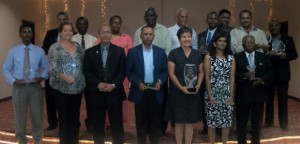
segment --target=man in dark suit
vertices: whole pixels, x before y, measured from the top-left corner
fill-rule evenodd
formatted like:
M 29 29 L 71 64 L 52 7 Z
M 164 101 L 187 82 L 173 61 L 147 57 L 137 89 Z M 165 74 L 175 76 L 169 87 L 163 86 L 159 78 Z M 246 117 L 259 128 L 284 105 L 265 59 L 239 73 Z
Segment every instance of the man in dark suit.
M 91 89 L 92 110 L 93 116 L 93 125 L 94 129 L 93 132 L 94 140 L 95 144 L 104 144 L 104 137 L 105 121 L 106 111 L 108 112 L 113 140 L 113 144 L 124 144 L 124 132 L 122 116 L 122 101 L 126 99 L 123 83 L 126 73 L 126 67 L 125 69 L 126 59 L 124 49 L 110 43 L 111 35 L 111 30 L 110 26 L 106 25 L 101 25 L 99 32 L 99 36 L 103 42 L 86 50 L 84 61 L 83 66 L 84 64 L 83 70 L 86 78 L 87 84 Z
M 293 38 L 285 35 L 280 35 L 280 21 L 277 19 L 272 19 L 269 24 L 269 29 L 271 33 L 272 40 L 269 44 L 271 48 L 270 54 L 272 63 L 274 67 L 275 71 L 275 75 L 273 81 L 270 86 L 270 91 L 266 103 L 266 108 L 265 123 L 264 127 L 267 128 L 273 126 L 274 118 L 274 103 L 275 89 L 277 90 L 278 102 L 278 107 L 279 123 L 282 130 L 288 130 L 288 89 L 290 77 L 290 66 L 289 62 L 296 59 L 298 55 L 295 46 Z M 285 50 L 283 51 L 279 49 L 285 45 Z
M 164 50 L 152 44 L 154 37 L 154 29 L 149 26 L 145 26 L 141 29 L 141 33 L 140 37 L 143 43 L 129 50 L 128 54 L 127 69 L 127 76 L 131 84 L 128 100 L 135 103 L 136 126 L 138 141 L 139 144 L 145 144 L 147 135 L 149 132 L 150 142 L 152 144 L 159 144 L 159 135 L 161 127 L 161 115 L 162 105 L 164 98 L 164 89 L 160 87 L 166 82 L 167 76 L 167 57 Z
M 235 56 L 236 62 L 236 104 L 237 120 L 237 124 L 238 144 L 246 144 L 246 130 L 248 118 L 251 112 L 252 136 L 252 144 L 260 144 L 260 135 L 264 105 L 265 99 L 268 92 L 268 88 L 267 84 L 271 82 L 274 72 L 272 65 L 268 56 L 262 53 L 255 51 L 255 41 L 254 37 L 250 35 L 246 35 L 242 40 L 244 49 L 244 52 L 239 53 Z
M 208 13 L 206 22 L 207 20 L 208 29 L 207 29 L 199 34 L 198 37 L 198 48 L 201 52 L 203 59 L 207 53 L 208 54 L 210 48 L 212 44 L 213 39 L 219 34 L 227 35 L 226 36 L 227 40 L 227 44 L 229 44 L 230 41 L 229 34 L 223 31 L 222 31 L 221 27 L 218 27 L 219 23 L 218 15 L 215 11 Z M 203 81 L 200 92 L 203 96 L 201 102 L 202 100 L 202 113 L 205 114 L 204 94 L 205 90 L 205 81 Z M 206 117 L 203 117 L 202 121 L 204 126 L 203 127 L 202 131 L 200 131 L 200 134 L 206 134 L 208 130 L 206 121 Z M 230 47 L 230 45 L 227 45 L 227 47 Z
M 47 117 L 49 125 L 46 129 L 48 130 L 52 130 L 56 128 L 58 124 L 57 109 L 55 99 L 55 97 L 53 93 L 53 89 L 50 87 L 49 83 L 49 79 L 45 80 L 45 91 L 46 99 Z M 44 39 L 42 48 L 43 48 L 47 56 L 48 54 L 48 52 L 51 45 L 59 41 L 59 32 L 58 28 L 53 29 L 48 31 L 47 31 L 46 35 Z M 57 15 L 57 24 L 59 28 L 59 26 L 60 24 L 65 21 L 68 21 L 68 14 L 64 12 L 59 12 Z

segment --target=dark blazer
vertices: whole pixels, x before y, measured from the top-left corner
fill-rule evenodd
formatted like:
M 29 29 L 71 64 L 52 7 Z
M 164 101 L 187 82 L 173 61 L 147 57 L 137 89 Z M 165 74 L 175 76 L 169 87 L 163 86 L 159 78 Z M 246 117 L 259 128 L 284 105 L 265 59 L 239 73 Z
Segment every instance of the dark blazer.
M 271 61 L 274 67 L 275 71 L 275 77 L 280 81 L 289 81 L 290 79 L 290 66 L 289 62 L 296 59 L 298 56 L 295 46 L 293 38 L 289 36 L 281 35 L 281 40 L 285 45 L 286 59 L 282 59 L 278 56 L 273 56 L 271 57 Z M 270 44 L 270 51 L 272 48 L 272 44 L 270 41 L 269 46 Z
M 214 39 L 218 34 L 222 34 L 226 36 L 227 40 L 227 47 L 229 47 L 231 53 L 230 42 L 230 34 L 227 32 L 223 31 L 221 27 L 219 26 L 218 26 L 211 39 L 211 41 L 208 45 L 207 47 L 206 44 L 206 39 L 208 31 L 208 29 L 207 29 L 199 34 L 198 37 L 198 47 L 203 46 L 205 46 L 209 52 L 211 45 L 212 47 L 212 42 Z
M 139 91 L 139 83 L 142 82 L 144 83 L 144 76 L 145 78 L 144 66 L 143 49 L 142 45 L 139 45 L 129 50 L 128 54 L 127 63 L 127 76 L 129 80 L 131 83 L 130 92 L 128 98 L 129 101 L 136 103 L 140 103 L 142 99 L 143 95 L 143 91 Z M 153 74 L 154 78 L 154 82 L 158 82 L 158 79 L 161 80 L 161 85 L 162 85 L 166 82 L 168 73 L 167 68 L 167 57 L 165 51 L 161 48 L 158 47 L 154 45 L 152 45 L 153 51 L 153 58 L 154 70 Z M 156 92 L 157 101 L 162 104 L 164 97 L 163 90 L 162 86 L 159 91 Z
M 236 63 L 236 91 L 235 96 L 236 94 L 236 100 L 245 103 L 253 103 L 264 102 L 266 97 L 268 93 L 268 83 L 270 83 L 274 75 L 274 70 L 270 60 L 268 56 L 264 54 L 259 52 L 255 52 L 255 66 L 256 64 L 255 77 L 263 78 L 262 79 L 265 84 L 262 84 L 255 87 L 252 86 L 252 82 L 246 79 L 245 78 L 245 73 L 248 72 L 247 65 L 249 65 L 245 52 L 242 52 L 235 55 Z
M 107 59 L 106 68 L 103 68 L 102 60 L 102 56 L 100 44 L 92 47 L 86 50 L 83 65 L 83 72 L 84 72 L 87 84 L 92 90 L 92 99 L 94 104 L 98 104 L 104 102 L 105 99 L 107 103 L 108 102 L 117 102 L 125 100 L 126 97 L 123 85 L 123 81 L 126 75 L 126 59 L 124 49 L 115 45 L 110 43 L 109 48 Z M 115 84 L 116 88 L 112 92 L 106 93 L 100 92 L 97 87 L 100 82 L 102 82 L 111 84 Z
M 57 28 L 55 29 L 54 29 L 47 31 L 46 35 L 44 39 L 42 47 L 44 50 L 47 56 L 50 47 L 51 45 L 57 42 L 58 34 L 59 32 Z

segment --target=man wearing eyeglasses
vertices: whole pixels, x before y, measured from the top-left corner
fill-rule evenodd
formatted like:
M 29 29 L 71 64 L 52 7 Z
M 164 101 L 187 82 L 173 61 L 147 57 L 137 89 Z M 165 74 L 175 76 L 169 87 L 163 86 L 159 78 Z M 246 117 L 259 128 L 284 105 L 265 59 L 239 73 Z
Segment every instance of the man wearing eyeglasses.
M 102 40 L 101 43 L 86 50 L 84 59 L 83 68 L 87 84 L 91 89 L 91 101 L 93 117 L 92 124 L 94 128 L 93 131 L 94 140 L 95 144 L 103 144 L 105 140 L 104 139 L 104 132 L 106 112 L 107 111 L 110 120 L 112 136 L 114 144 L 124 144 L 124 132 L 122 114 L 122 102 L 126 97 L 123 85 L 123 81 L 125 77 L 126 73 L 125 68 L 126 59 L 124 49 L 115 45 L 110 43 L 111 35 L 111 27 L 108 25 L 100 25 L 99 36 Z

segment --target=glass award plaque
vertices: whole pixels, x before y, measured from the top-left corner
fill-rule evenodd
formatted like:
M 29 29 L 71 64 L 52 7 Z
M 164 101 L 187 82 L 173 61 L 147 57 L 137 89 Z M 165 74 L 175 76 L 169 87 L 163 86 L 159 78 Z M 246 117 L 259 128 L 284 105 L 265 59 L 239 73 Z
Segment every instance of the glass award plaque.
M 184 80 L 189 92 L 196 92 L 196 88 L 195 87 L 197 83 L 198 75 L 197 70 L 197 66 L 194 64 L 186 64 L 184 68 Z
M 272 43 L 272 50 L 278 54 L 280 54 L 285 51 L 285 44 L 280 40 L 273 40 Z
M 249 65 L 248 64 L 247 69 L 250 73 L 251 75 L 250 79 L 251 81 L 255 79 L 255 72 L 256 66 L 255 65 L 251 66 Z
M 63 64 L 62 67 L 64 75 L 67 75 L 72 77 L 75 78 L 77 77 L 78 73 L 77 65 L 75 60 L 70 60 L 72 61 L 69 61 Z M 70 87 L 71 88 L 73 86 L 75 86 L 75 84 L 71 84 Z

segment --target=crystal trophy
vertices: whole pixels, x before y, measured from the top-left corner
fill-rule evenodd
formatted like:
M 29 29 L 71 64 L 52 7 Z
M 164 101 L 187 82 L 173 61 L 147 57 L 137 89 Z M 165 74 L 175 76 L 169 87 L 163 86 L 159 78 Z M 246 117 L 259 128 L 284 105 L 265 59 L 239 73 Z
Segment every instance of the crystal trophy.
M 272 43 L 272 50 L 278 55 L 279 55 L 283 52 L 285 51 L 285 44 L 280 40 L 273 40 Z
M 254 64 L 253 66 L 249 65 L 248 64 L 247 69 L 250 73 L 251 75 L 250 79 L 252 82 L 255 78 L 255 71 L 256 67 Z
M 68 76 L 67 75 L 72 77 L 73 78 L 77 77 L 78 73 L 77 64 L 76 65 L 76 60 L 73 59 L 73 60 L 67 62 L 62 65 L 64 75 Z M 73 87 L 75 87 L 75 84 L 71 84 L 69 85 L 71 89 L 72 86 Z
M 195 85 L 196 87 L 198 77 L 197 72 L 197 66 L 194 64 L 186 64 L 184 68 L 184 80 L 189 92 L 196 92 L 196 90 Z

